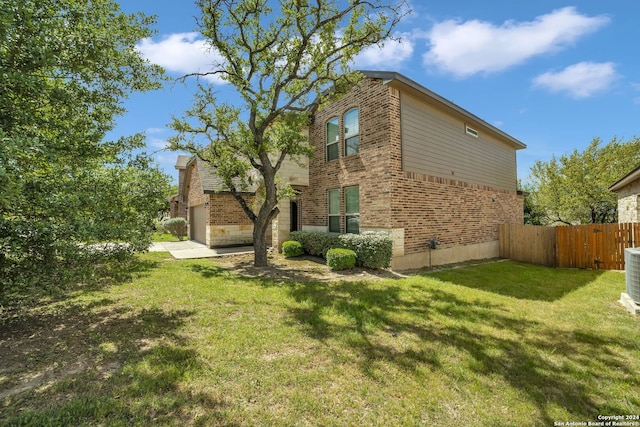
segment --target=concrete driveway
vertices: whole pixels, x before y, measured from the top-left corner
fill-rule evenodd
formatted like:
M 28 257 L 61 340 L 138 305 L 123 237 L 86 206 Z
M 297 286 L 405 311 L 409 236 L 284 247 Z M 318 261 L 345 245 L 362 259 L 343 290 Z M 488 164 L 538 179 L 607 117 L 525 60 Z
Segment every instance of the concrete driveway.
M 210 249 L 203 244 L 193 241 L 183 241 L 179 242 L 153 242 L 149 249 L 150 252 L 169 252 L 175 259 L 192 259 L 218 257 L 230 255 L 253 253 L 253 246 L 246 246 L 223 248 Z

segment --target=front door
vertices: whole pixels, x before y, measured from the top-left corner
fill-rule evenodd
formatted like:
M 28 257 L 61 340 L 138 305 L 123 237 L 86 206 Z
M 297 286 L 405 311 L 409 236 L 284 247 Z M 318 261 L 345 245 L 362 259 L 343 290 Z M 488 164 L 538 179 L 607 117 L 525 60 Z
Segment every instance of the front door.
M 296 201 L 291 201 L 290 204 L 290 231 L 298 231 L 298 202 Z

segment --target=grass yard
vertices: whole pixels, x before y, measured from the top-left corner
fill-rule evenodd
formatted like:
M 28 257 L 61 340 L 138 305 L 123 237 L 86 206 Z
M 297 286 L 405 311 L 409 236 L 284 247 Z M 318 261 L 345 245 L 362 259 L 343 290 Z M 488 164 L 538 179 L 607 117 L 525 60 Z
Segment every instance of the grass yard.
M 617 301 L 624 288 L 624 273 L 552 269 L 507 261 L 395 279 L 352 280 L 349 276 L 334 282 L 243 277 L 211 260 L 175 261 L 166 253 L 144 254 L 121 281 L 101 288 L 77 289 L 64 300 L 49 300 L 24 311 L 3 311 L 0 326 L 0 425 L 325 425 L 552 426 L 556 422 L 595 422 L 599 415 L 640 415 L 640 321 L 627 313 Z

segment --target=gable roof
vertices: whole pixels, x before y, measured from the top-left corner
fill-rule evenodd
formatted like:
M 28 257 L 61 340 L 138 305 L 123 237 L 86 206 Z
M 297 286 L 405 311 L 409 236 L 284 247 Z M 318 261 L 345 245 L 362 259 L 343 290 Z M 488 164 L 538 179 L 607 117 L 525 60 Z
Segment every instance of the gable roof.
M 434 101 L 450 112 L 457 114 L 486 128 L 490 131 L 508 142 L 517 150 L 526 148 L 526 144 L 492 125 L 461 107 L 401 74 L 396 72 L 388 71 L 379 71 L 359 70 L 364 76 L 370 78 L 381 79 L 386 84 L 391 83 L 395 83 L 418 92 L 421 95 Z
M 175 165 L 175 169 L 186 169 L 187 164 L 188 164 L 191 157 L 186 155 L 178 155 L 178 157 Z
M 185 187 L 181 193 L 186 194 L 186 187 L 189 182 L 189 174 L 192 169 L 191 167 L 194 163 L 196 164 L 202 190 L 204 194 L 224 193 L 229 192 L 223 181 L 216 173 L 213 167 L 209 165 L 209 163 L 195 156 L 188 158 L 189 159 L 185 166 L 187 170 L 187 176 L 183 184 Z M 242 193 L 255 193 L 258 187 L 258 183 L 252 183 L 246 191 L 239 191 Z
M 611 186 L 608 191 L 616 192 L 620 190 L 631 183 L 639 179 L 640 179 L 640 166 L 639 166 L 633 170 Z

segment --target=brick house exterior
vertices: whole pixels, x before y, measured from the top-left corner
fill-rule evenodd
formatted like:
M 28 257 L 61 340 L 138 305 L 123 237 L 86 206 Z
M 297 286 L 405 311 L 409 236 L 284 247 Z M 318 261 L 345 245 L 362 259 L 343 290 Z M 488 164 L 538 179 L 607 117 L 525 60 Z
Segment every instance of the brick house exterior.
M 639 166 L 610 187 L 609 190 L 617 193 L 618 199 L 618 223 L 636 223 L 640 222 L 640 168 Z
M 309 130 L 309 141 L 315 152 L 306 168 L 285 167 L 278 173 L 298 190 L 298 199 L 280 201 L 280 213 L 272 227 L 272 245 L 278 248 L 293 229 L 347 232 L 382 231 L 389 233 L 393 240 L 392 268 L 404 269 L 498 256 L 498 225 L 504 223 L 523 223 L 523 196 L 517 192 L 516 151 L 525 148 L 524 144 L 465 110 L 398 73 L 364 71 L 365 79 L 344 96 L 316 112 Z M 214 200 L 210 188 L 197 181 L 203 174 L 194 172 L 200 166 L 193 159 L 186 169 L 185 180 L 187 187 L 181 188 L 181 193 L 187 194 L 191 228 L 199 206 L 206 206 L 207 227 L 205 243 L 211 247 L 223 241 L 212 236 L 233 230 L 228 226 L 251 226 L 235 200 Z M 440 243 L 436 250 L 429 251 L 430 239 L 437 239 Z
M 305 193 L 302 216 L 303 230 L 327 231 L 329 227 L 329 199 L 339 200 L 339 232 L 347 232 L 347 209 L 346 192 L 359 193 L 359 231 L 386 231 L 392 236 L 394 244 L 393 268 L 415 268 L 429 264 L 429 255 L 434 265 L 471 259 L 498 257 L 498 226 L 502 223 L 523 223 L 523 198 L 517 191 L 516 150 L 526 148 L 524 144 L 427 89 L 399 74 L 387 72 L 364 72 L 366 79 L 346 95 L 317 113 L 309 133 L 316 155 L 310 160 L 309 171 L 311 185 Z M 358 109 L 359 145 L 357 153 L 348 153 L 344 133 L 346 113 Z M 332 143 L 336 122 L 339 130 L 337 140 L 337 158 L 328 161 L 328 142 Z M 429 254 L 429 240 L 436 238 L 440 243 L 438 249 Z
M 226 190 L 221 180 L 207 163 L 196 157 L 179 156 L 175 167 L 179 170 L 179 195 L 172 197 L 178 202 L 172 212 L 178 213 L 182 208 L 186 216 L 189 239 L 197 241 L 211 248 L 228 246 L 251 245 L 253 241 L 253 224 L 231 193 Z M 288 238 L 290 231 L 299 228 L 301 216 L 297 208 L 301 198 L 297 200 L 284 200 L 279 203 L 280 213 L 272 225 L 271 233 L 267 235 L 267 243 L 280 247 L 282 242 Z M 292 188 L 301 194 L 308 187 L 308 166 L 287 159 L 282 165 L 279 174 L 280 178 L 291 184 Z M 256 188 L 250 188 L 243 196 L 250 206 L 253 202 Z

